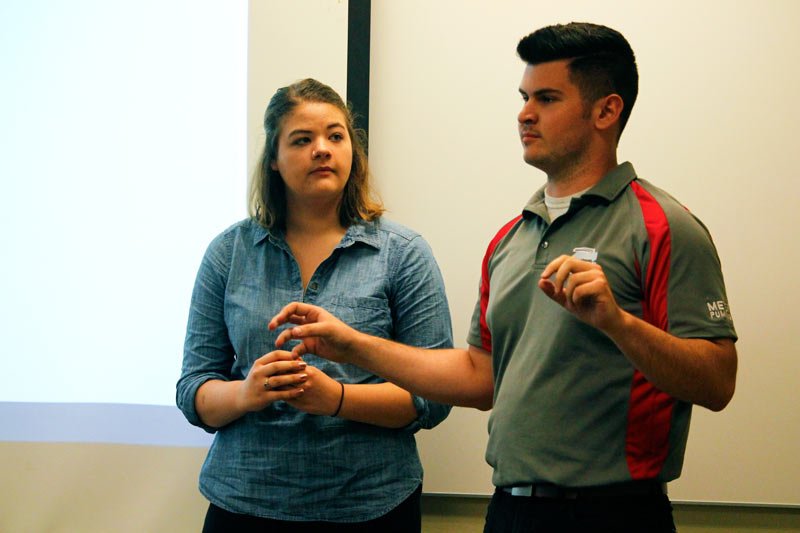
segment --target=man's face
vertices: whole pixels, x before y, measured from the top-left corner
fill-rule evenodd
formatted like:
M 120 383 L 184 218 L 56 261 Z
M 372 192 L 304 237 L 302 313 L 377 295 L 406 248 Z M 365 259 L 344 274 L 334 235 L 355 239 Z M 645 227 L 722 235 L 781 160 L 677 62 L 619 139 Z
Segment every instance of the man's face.
M 544 171 L 550 176 L 555 176 L 564 170 L 579 164 L 588 148 L 593 128 L 590 109 L 582 97 L 579 88 L 571 82 L 569 77 L 568 60 L 560 60 L 526 66 L 519 89 L 524 103 L 518 117 L 519 132 L 523 148 L 523 158 L 529 164 Z

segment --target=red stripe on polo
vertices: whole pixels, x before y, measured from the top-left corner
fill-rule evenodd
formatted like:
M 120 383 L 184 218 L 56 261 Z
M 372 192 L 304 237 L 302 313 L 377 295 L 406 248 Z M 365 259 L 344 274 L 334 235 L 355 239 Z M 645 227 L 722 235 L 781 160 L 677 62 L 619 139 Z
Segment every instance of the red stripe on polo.
M 488 305 L 490 289 L 489 272 L 488 264 L 498 244 L 518 221 L 522 218 L 522 214 L 513 219 L 501 228 L 489 244 L 482 263 L 480 294 L 480 326 L 481 340 L 483 349 L 490 353 L 492 350 L 491 335 L 486 320 L 486 312 Z
M 662 468 L 669 452 L 669 438 L 674 400 L 671 396 L 657 389 L 636 369 L 632 381 L 626 440 L 626 457 L 629 471 L 633 479 L 647 479 L 656 477 Z M 665 331 L 668 329 L 668 312 L 667 303 L 670 268 L 671 240 L 669 224 L 664 211 L 655 198 L 634 180 L 630 185 L 640 204 L 650 245 L 650 260 L 644 285 L 643 320 Z

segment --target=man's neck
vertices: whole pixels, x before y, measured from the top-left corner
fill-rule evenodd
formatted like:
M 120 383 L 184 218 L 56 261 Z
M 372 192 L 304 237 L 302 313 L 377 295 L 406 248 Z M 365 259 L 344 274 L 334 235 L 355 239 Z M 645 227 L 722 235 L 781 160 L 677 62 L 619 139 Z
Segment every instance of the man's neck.
M 612 154 L 608 157 L 586 160 L 553 172 L 548 172 L 546 190 L 548 195 L 555 197 L 565 197 L 590 188 L 596 184 L 611 170 L 617 166 L 616 154 Z

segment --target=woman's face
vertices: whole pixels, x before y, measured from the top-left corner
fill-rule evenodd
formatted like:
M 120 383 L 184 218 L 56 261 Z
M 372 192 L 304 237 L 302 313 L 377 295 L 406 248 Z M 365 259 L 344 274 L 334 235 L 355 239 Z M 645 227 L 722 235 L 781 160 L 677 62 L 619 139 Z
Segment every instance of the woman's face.
M 289 114 L 284 117 L 281 125 L 276 157 L 271 163 L 271 168 L 279 172 L 286 186 L 287 208 L 297 204 L 297 202 L 330 203 L 338 204 L 350 174 L 353 159 L 351 139 L 348 133 L 346 119 L 343 113 L 334 105 L 320 102 L 302 102 Z

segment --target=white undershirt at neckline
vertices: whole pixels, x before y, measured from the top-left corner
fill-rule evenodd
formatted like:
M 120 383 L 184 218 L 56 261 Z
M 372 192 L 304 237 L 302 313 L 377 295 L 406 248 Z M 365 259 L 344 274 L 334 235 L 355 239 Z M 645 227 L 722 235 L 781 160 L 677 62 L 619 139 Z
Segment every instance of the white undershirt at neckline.
M 567 196 L 559 197 L 550 196 L 545 190 L 544 196 L 544 200 L 551 222 L 568 211 L 572 199 L 579 197 L 591 188 L 590 187 Z

